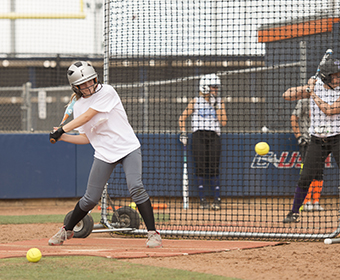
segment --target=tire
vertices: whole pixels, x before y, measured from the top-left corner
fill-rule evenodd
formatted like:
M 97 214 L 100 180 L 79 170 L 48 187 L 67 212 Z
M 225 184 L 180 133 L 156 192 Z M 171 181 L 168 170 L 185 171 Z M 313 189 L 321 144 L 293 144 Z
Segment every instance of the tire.
M 117 215 L 116 217 L 115 212 L 112 217 L 112 223 L 116 223 L 119 222 L 120 224 L 120 228 L 131 228 L 138 229 L 140 225 L 140 218 L 138 212 L 131 208 L 127 206 L 124 206 L 115 211 L 118 213 L 119 221 L 117 219 Z
M 74 228 L 74 238 L 84 238 L 88 237 L 91 233 L 93 229 L 94 225 L 94 222 L 92 216 L 89 214 L 87 214 Z M 64 219 L 64 224 L 65 226 L 70 219 L 73 212 L 73 210 L 68 213 L 67 214 Z

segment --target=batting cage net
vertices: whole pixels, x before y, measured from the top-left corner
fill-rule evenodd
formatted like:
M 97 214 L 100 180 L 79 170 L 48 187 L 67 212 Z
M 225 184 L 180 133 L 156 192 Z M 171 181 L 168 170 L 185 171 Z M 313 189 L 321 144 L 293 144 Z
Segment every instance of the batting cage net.
M 121 98 L 131 124 L 141 143 L 143 163 L 143 183 L 151 199 L 157 228 L 164 236 L 199 238 L 221 238 L 300 239 L 317 240 L 336 237 L 339 233 L 339 185 L 340 83 L 338 75 L 340 52 L 340 18 L 338 1 L 271 1 L 265 0 L 253 1 L 189 0 L 159 1 L 107 0 L 100 4 L 94 0 L 84 8 L 80 0 L 80 12 L 98 24 L 97 29 L 88 29 L 85 35 L 82 25 L 74 25 L 73 41 L 82 40 L 85 50 L 72 53 L 60 46 L 60 53 L 47 59 L 48 48 L 40 51 L 40 56 L 15 55 L 9 50 L 3 53 L 4 58 L 0 60 L 2 77 L 24 73 L 26 78 L 17 79 L 16 83 L 1 81 L 0 94 L 0 133 L 35 132 L 45 133 L 59 123 L 72 92 L 66 81 L 66 69 L 76 60 L 88 60 L 96 69 L 102 82 L 113 86 Z M 135 228 L 129 232 L 137 235 L 147 230 L 128 192 L 123 167 L 117 164 L 99 204 L 102 209 L 102 223 L 109 228 L 125 215 L 127 227 Z

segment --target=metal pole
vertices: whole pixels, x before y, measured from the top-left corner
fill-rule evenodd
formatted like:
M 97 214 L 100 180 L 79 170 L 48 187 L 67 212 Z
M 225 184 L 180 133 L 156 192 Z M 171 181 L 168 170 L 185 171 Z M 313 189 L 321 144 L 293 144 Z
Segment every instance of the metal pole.
M 97 28 L 97 8 L 96 4 L 97 5 L 96 1 L 94 1 L 93 8 L 94 25 L 93 26 L 93 52 L 96 56 L 97 52 L 97 42 L 96 38 Z
M 144 86 L 143 97 L 144 101 L 143 110 L 143 130 L 146 132 L 148 132 L 149 128 L 149 122 L 148 118 L 149 108 L 149 99 L 148 90 L 148 86 Z
M 217 5 L 217 0 L 216 0 L 212 2 L 213 6 L 213 36 L 213 52 L 212 54 L 217 57 L 218 45 L 217 39 L 218 29 L 217 10 L 218 12 Z
M 31 82 L 28 82 L 27 84 L 26 82 L 27 88 L 26 87 L 27 92 L 26 98 L 27 98 L 26 102 L 27 106 L 27 131 L 31 131 L 32 127 L 32 112 L 31 95 L 31 89 L 32 85 Z
M 23 84 L 22 89 L 22 95 L 21 93 L 22 100 L 22 104 L 21 108 L 22 112 L 21 114 L 22 116 L 21 121 L 22 125 L 22 129 L 23 131 L 27 130 L 26 128 L 27 118 L 27 114 L 26 97 L 27 93 L 26 88 L 26 84 Z
M 10 38 L 10 51 L 13 56 L 15 56 L 16 50 L 16 38 L 15 40 L 16 34 L 16 24 L 15 19 L 11 19 L 10 22 L 10 29 L 11 33 Z M 15 12 L 15 0 L 11 0 L 10 5 L 10 12 L 13 13 Z
M 103 74 L 103 83 L 108 85 L 109 81 L 109 63 L 110 51 L 109 46 L 110 46 L 109 42 L 110 38 L 109 39 L 110 31 L 110 0 L 106 0 L 105 2 L 104 13 L 104 55 Z
M 300 44 L 300 84 L 302 85 L 306 84 L 307 80 L 307 60 L 306 47 L 306 43 L 305 41 L 301 41 Z
M 31 94 L 30 90 L 31 88 L 31 84 L 32 83 L 28 82 L 23 85 L 23 89 L 22 96 L 23 103 L 21 107 L 22 111 L 23 111 L 22 116 L 22 130 L 29 131 L 32 127 L 32 114 L 31 109 L 32 111 L 31 104 L 31 97 L 30 99 Z

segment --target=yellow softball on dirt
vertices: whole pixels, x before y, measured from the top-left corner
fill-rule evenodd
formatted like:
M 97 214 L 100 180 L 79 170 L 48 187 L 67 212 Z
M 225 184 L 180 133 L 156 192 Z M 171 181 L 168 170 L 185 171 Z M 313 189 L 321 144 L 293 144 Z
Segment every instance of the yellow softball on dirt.
M 40 250 L 37 248 L 32 248 L 30 249 L 29 249 L 26 255 L 27 260 L 30 262 L 36 263 L 36 262 L 40 261 L 41 257 L 42 259 L 42 254 Z
M 129 205 L 129 207 L 135 210 L 136 210 L 137 206 L 135 202 L 131 202 Z
M 260 142 L 255 145 L 255 152 L 260 155 L 262 156 L 267 154 L 268 153 L 270 149 L 269 145 L 265 142 Z

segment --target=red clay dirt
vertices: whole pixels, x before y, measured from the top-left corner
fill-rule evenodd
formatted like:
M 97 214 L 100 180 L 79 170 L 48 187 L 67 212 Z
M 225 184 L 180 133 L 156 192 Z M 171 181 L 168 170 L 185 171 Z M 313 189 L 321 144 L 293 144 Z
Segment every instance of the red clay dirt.
M 63 246 L 48 246 L 48 239 L 40 239 L 21 241 L 12 243 L 0 244 L 0 258 L 17 257 L 25 257 L 28 250 L 34 247 L 40 249 L 43 256 L 75 256 L 79 255 L 94 256 L 119 259 L 158 257 L 164 257 L 183 256 L 197 254 L 222 252 L 224 251 L 248 249 L 276 245 L 279 243 L 271 242 L 241 241 L 214 241 L 192 240 L 164 240 L 163 244 L 163 248 L 151 249 L 145 247 L 145 239 L 137 238 L 94 238 L 78 239 L 74 238 L 65 242 Z
M 147 265 L 187 270 L 248 280 L 271 280 L 275 279 L 304 280 L 324 279 L 331 280 L 339 279 L 340 267 L 338 256 L 340 248 L 340 244 L 326 245 L 321 242 L 298 242 L 284 243 L 280 247 L 274 242 L 257 242 L 237 240 L 233 241 L 220 241 L 176 240 L 165 239 L 163 249 L 145 249 L 145 239 L 122 238 L 118 236 L 113 238 L 107 233 L 94 233 L 85 239 L 73 239 L 66 242 L 63 246 L 55 247 L 47 246 L 47 240 L 56 233 L 62 224 L 49 224 L 13 225 L 0 225 L 0 251 L 8 251 L 6 257 L 15 256 L 24 257 L 28 249 L 32 247 L 37 247 L 41 249 L 44 257 L 52 255 L 95 255 L 114 258 L 120 258 L 122 261 Z M 0 201 L 0 215 L 64 214 L 73 209 L 76 201 L 52 201 L 46 203 L 38 200 L 36 204 L 23 201 L 12 202 Z

